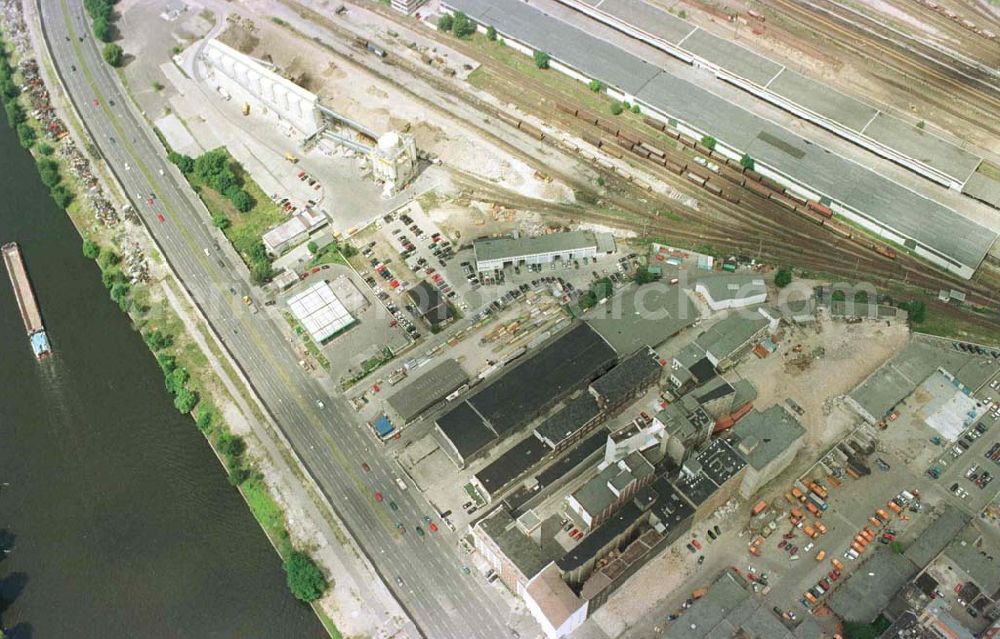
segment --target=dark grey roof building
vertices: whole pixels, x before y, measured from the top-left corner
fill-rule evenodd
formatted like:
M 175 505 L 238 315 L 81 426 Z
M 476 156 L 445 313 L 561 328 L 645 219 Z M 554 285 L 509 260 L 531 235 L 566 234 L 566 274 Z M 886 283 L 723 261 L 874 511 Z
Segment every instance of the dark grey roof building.
M 489 446 L 536 419 L 564 398 L 581 389 L 610 368 L 616 356 L 610 345 L 586 324 L 578 323 L 538 349 L 536 353 L 506 371 L 496 380 L 436 420 L 436 432 L 445 452 L 461 467 Z

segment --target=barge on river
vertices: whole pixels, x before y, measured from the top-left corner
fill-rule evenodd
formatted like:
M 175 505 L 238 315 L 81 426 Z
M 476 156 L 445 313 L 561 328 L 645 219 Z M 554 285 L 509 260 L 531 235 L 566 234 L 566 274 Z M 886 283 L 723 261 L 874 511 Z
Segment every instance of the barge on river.
M 2 245 L 2 251 L 3 257 L 14 291 L 17 302 L 29 339 L 31 347 L 37 359 L 43 359 L 51 354 L 51 350 L 40 312 L 19 247 L 16 243 L 12 242 Z

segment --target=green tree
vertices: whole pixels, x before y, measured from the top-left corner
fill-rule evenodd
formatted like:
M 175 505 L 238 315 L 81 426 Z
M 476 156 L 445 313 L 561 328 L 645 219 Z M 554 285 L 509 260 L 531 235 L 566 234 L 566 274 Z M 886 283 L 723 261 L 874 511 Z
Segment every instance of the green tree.
M 239 188 L 239 183 L 234 173 L 227 167 L 216 173 L 210 177 L 210 186 L 217 192 L 224 195 L 232 188 Z
M 273 276 L 273 270 L 269 261 L 253 261 L 250 268 L 252 280 L 257 284 L 262 284 L 270 281 Z
M 533 57 L 535 64 L 538 69 L 548 69 L 550 64 L 550 55 L 543 51 L 537 51 L 533 53 Z
M 176 367 L 165 376 L 165 386 L 168 392 L 175 395 L 185 388 L 191 376 L 186 369 L 182 367 Z
M 46 186 L 53 187 L 61 181 L 61 176 L 59 172 L 59 167 L 58 163 L 51 159 L 47 158 L 42 158 L 36 163 L 41 180 Z
M 452 31 L 454 20 L 451 14 L 444 14 L 439 17 L 437 22 L 437 26 L 438 30 L 445 32 Z
M 740 160 L 740 164 L 744 169 L 751 170 L 755 170 L 755 160 L 748 154 L 744 153 Z
M 642 266 L 635 272 L 634 280 L 638 285 L 646 284 L 660 279 L 660 275 L 652 272 L 650 270 L 647 266 Z
M 307 245 L 307 249 L 311 255 L 315 255 L 319 252 L 319 248 L 318 244 L 314 241 L 309 241 Z
M 237 210 L 243 213 L 249 212 L 254 207 L 255 203 L 254 199 L 246 190 L 238 189 L 230 198 L 230 199 Z
M 711 136 L 705 135 L 701 140 L 702 145 L 706 147 L 710 150 L 714 150 L 716 146 L 717 142 L 715 138 Z
M 468 17 L 464 12 L 458 11 L 453 14 L 452 33 L 457 37 L 464 38 L 473 34 L 476 30 L 476 25 Z
M 0 81 L 0 89 L 5 99 L 12 99 L 20 95 L 20 88 L 15 84 L 11 78 L 8 77 Z
M 106 270 L 117 265 L 120 261 L 120 257 L 112 250 L 102 251 L 98 258 L 98 264 L 102 270 Z
M 497 33 L 494 27 L 491 25 L 486 28 L 486 36 L 488 40 L 492 42 L 497 40 Z
M 197 393 L 187 388 L 179 389 L 174 399 L 174 407 L 182 414 L 189 414 L 196 406 L 199 400 L 199 397 Z
M 191 173 L 195 168 L 195 160 L 189 156 L 172 151 L 168 155 L 169 161 L 175 164 L 182 173 L 186 175 Z
M 353 245 L 348 242 L 344 242 L 341 247 L 340 251 L 343 257 L 348 258 L 352 257 L 358 254 L 358 250 Z
M 924 322 L 926 318 L 926 306 L 924 302 L 917 300 L 911 300 L 898 303 L 898 307 L 908 312 L 908 320 L 910 323 L 917 324 Z
M 209 181 L 215 176 L 227 169 L 230 161 L 228 154 L 223 148 L 218 148 L 204 153 L 195 160 L 194 169 L 196 175 L 203 180 Z
M 120 67 L 123 61 L 123 50 L 117 43 L 106 43 L 102 51 L 102 54 L 105 61 L 113 67 Z
M 221 230 L 227 229 L 231 224 L 228 218 L 223 215 L 214 215 L 212 219 L 213 225 Z
M 204 433 L 208 433 L 212 430 L 214 422 L 214 411 L 210 406 L 202 405 L 198 412 L 196 423 L 197 427 Z
M 609 108 L 611 113 L 614 115 L 620 115 L 624 111 L 624 107 L 622 103 L 618 101 L 612 101 Z
M 246 450 L 246 444 L 242 437 L 224 431 L 219 437 L 217 443 L 217 447 L 221 455 L 227 459 L 237 459 L 243 456 Z
M 9 125 L 14 128 L 19 124 L 25 121 L 26 117 L 24 110 L 19 103 L 12 99 L 5 102 L 5 110 Z
M 88 239 L 83 241 L 83 252 L 84 256 L 90 259 L 97 259 L 101 252 L 100 246 L 96 243 Z
M 110 270 L 103 271 L 101 276 L 102 282 L 106 289 L 110 291 L 114 284 L 121 281 L 124 281 L 124 277 L 121 272 L 116 269 Z
M 925 121 L 921 120 L 916 123 L 916 127 L 919 129 L 923 130 L 926 126 Z
M 630 109 L 632 113 L 636 114 L 640 114 L 641 113 L 641 109 L 640 105 L 637 104 L 633 104 Z
M 50 189 L 50 194 L 53 199 L 59 208 L 65 209 L 70 205 L 74 198 L 73 194 L 64 184 L 57 184 Z
M 173 343 L 173 338 L 169 335 L 157 329 L 154 329 L 144 334 L 144 340 L 148 347 L 155 352 L 160 351 L 171 346 Z
M 112 36 L 110 26 L 107 19 L 103 16 L 95 18 L 92 25 L 94 34 L 97 39 L 103 42 L 110 42 Z
M 792 270 L 785 268 L 781 268 L 776 272 L 774 281 L 776 286 L 779 288 L 783 288 L 787 286 L 792 282 L 793 277 Z
M 288 586 L 294 596 L 301 601 L 308 603 L 314 601 L 322 596 L 328 587 L 327 581 L 321 570 L 309 556 L 299 551 L 293 551 L 288 557 L 284 564 Z
M 131 286 L 126 282 L 120 281 L 113 285 L 110 291 L 110 298 L 121 306 L 127 298 Z
M 170 375 L 173 371 L 177 369 L 176 356 L 166 353 L 159 353 L 157 356 L 157 361 L 165 376 Z
M 594 79 L 589 82 L 588 87 L 592 92 L 599 92 L 603 90 L 604 86 L 602 82 L 598 80 Z
M 102 17 L 108 20 L 111 16 L 113 3 L 108 0 L 84 0 L 84 6 L 87 13 L 92 19 L 96 19 Z
M 26 123 L 23 122 L 17 125 L 16 130 L 20 144 L 24 149 L 28 149 L 32 147 L 36 141 L 36 134 L 33 128 Z
M 37 148 L 38 152 L 42 155 L 47 157 L 53 155 L 55 150 L 52 146 L 47 143 L 42 142 Z

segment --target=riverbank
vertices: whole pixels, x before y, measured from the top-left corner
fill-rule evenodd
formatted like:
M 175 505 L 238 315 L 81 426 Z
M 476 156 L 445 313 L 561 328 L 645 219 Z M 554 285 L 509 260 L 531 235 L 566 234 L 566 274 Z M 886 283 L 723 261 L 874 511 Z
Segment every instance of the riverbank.
M 173 393 L 178 410 L 192 413 L 247 503 L 283 560 L 293 556 L 296 547 L 318 549 L 327 533 L 309 528 L 314 515 L 307 506 L 298 505 L 297 526 L 289 531 L 288 503 L 295 499 L 293 485 L 302 483 L 300 472 L 272 440 L 275 436 L 259 437 L 269 420 L 210 330 L 197 314 L 193 303 L 170 271 L 143 227 L 136 222 L 122 222 L 117 216 L 95 217 L 88 193 L 95 185 L 83 181 L 73 171 L 79 158 L 44 151 L 40 144 L 33 149 L 33 156 L 58 165 L 54 172 L 59 175 L 60 193 L 72 193 L 70 201 L 61 200 L 82 239 L 91 243 L 91 256 L 98 259 L 104 281 L 113 299 L 128 314 L 135 329 L 142 332 L 158 360 Z M 4 32 L 22 46 L 11 48 L 18 61 L 28 54 L 28 24 L 14 25 L 4 24 Z M 98 160 L 91 175 L 98 183 L 106 185 L 109 199 L 123 204 L 126 198 Z M 61 142 L 45 141 L 46 146 L 62 149 L 83 131 L 71 110 L 62 104 L 71 134 Z M 323 606 L 314 607 L 332 636 L 339 636 Z M 40 76 L 54 77 L 43 48 L 35 48 L 42 55 Z M 29 120 L 39 140 L 46 138 L 46 130 Z M 72 148 L 87 148 L 84 138 Z M 8 17 L 12 2 L 3 4 Z M 59 90 L 52 85 L 53 96 Z

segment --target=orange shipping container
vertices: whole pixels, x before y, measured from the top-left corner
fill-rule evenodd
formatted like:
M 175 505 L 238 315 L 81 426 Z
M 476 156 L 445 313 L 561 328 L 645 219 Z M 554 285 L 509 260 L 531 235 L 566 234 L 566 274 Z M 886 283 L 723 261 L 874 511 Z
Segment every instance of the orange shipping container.
M 856 542 L 852 542 L 851 547 L 853 549 L 860 554 L 864 552 L 864 547 Z
M 879 508 L 876 512 L 877 516 L 883 520 L 884 522 L 888 522 L 890 518 L 889 514 L 884 510 Z
M 797 518 L 801 518 L 804 514 L 797 508 L 792 507 L 790 511 L 791 516 Z
M 869 523 L 870 523 L 875 526 L 881 526 L 881 522 L 880 522 L 876 519 L 873 517 L 869 517 L 868 519 Z
M 817 599 L 808 591 L 804 593 L 804 598 L 812 604 L 816 604 L 817 603 Z
M 803 531 L 808 537 L 813 538 L 817 535 L 814 528 L 810 525 L 806 525 L 803 529 Z
M 887 505 L 891 510 L 897 514 L 901 513 L 901 509 L 895 502 L 889 501 Z
M 824 560 L 826 556 L 826 551 L 822 550 L 817 553 L 816 558 L 816 562 L 820 562 Z
M 825 525 L 820 522 L 816 522 L 816 527 L 820 534 L 825 534 L 827 531 L 827 527 L 826 529 Z
M 835 558 L 831 560 L 832 565 L 838 570 L 842 570 L 844 569 L 844 565 L 837 559 Z
M 751 516 L 755 516 L 761 513 L 767 506 L 767 501 L 761 500 L 755 505 L 751 511 Z
M 814 516 L 819 517 L 820 515 L 820 511 L 817 506 L 810 501 L 805 504 L 808 511 Z
M 802 493 L 798 488 L 793 487 L 791 492 L 793 496 L 797 499 L 801 501 L 805 501 L 804 495 Z

